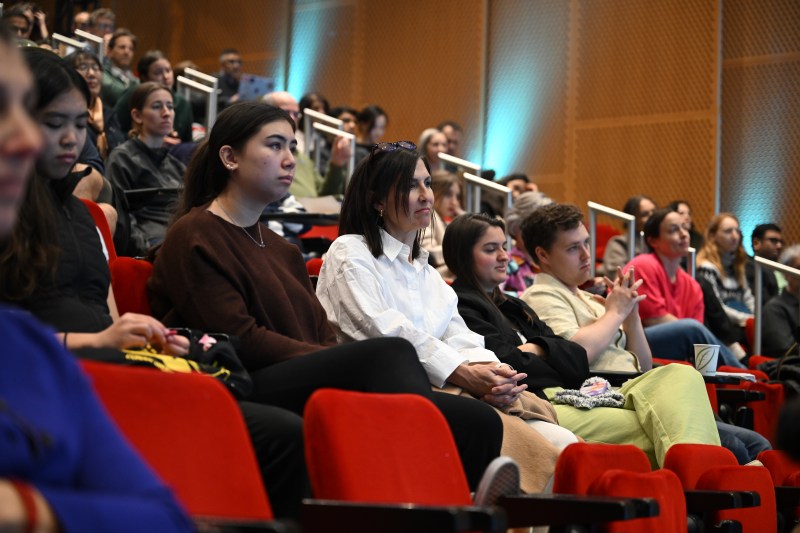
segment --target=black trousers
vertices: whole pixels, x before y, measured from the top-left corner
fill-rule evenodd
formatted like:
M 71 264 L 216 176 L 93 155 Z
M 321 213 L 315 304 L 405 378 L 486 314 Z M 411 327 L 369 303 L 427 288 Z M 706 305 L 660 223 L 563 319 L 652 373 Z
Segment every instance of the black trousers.
M 248 400 L 254 402 L 282 407 L 302 416 L 305 403 L 315 390 L 326 387 L 365 392 L 418 394 L 431 400 L 445 417 L 453 434 L 470 487 L 475 488 L 489 462 L 499 455 L 502 442 L 502 423 L 496 411 L 480 400 L 433 392 L 414 348 L 408 341 L 398 338 L 379 338 L 339 345 L 251 372 L 254 383 L 254 392 Z
M 299 519 L 302 499 L 311 495 L 305 463 L 302 418 L 294 413 L 278 407 L 250 402 L 240 402 L 239 406 L 245 421 L 257 459 L 262 479 L 266 489 L 275 518 L 286 518 Z

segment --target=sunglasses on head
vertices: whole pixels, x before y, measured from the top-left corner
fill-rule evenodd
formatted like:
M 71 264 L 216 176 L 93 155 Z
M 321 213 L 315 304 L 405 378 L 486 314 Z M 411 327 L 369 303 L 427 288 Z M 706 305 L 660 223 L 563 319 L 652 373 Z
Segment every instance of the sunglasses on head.
M 401 149 L 411 151 L 416 150 L 417 146 L 413 142 L 409 141 L 398 141 L 396 142 L 384 142 L 373 145 L 370 152 L 370 157 L 377 152 L 390 152 Z

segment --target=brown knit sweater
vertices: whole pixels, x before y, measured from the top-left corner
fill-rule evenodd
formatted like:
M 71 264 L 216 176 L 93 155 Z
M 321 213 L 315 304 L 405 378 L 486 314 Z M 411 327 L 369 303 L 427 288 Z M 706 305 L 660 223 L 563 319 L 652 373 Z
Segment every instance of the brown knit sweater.
M 199 207 L 182 217 L 171 227 L 155 262 L 153 274 L 147 287 L 153 314 L 167 325 L 195 328 L 208 332 L 233 334 L 241 338 L 240 357 L 247 370 L 254 370 L 336 344 L 335 335 L 312 288 L 299 250 L 262 225 L 261 230 L 266 247 L 260 248 L 238 228 L 203 208 Z M 258 227 L 246 228 L 251 235 L 258 239 Z

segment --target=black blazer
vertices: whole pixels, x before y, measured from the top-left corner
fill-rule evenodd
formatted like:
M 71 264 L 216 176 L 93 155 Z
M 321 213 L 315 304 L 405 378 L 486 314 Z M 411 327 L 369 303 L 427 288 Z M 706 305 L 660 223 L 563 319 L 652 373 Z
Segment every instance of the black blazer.
M 510 296 L 498 307 L 493 305 L 478 291 L 456 280 L 452 286 L 458 297 L 458 311 L 472 331 L 484 336 L 486 348 L 494 352 L 501 361 L 509 364 L 517 370 L 529 374 L 523 382 L 529 385 L 529 390 L 544 398 L 542 389 L 557 386 L 568 388 L 578 388 L 590 375 L 586 351 L 582 346 L 558 336 L 542 321 L 528 305 L 518 298 Z M 543 358 L 517 348 L 522 342 L 515 328 L 531 343 L 542 347 L 547 355 Z

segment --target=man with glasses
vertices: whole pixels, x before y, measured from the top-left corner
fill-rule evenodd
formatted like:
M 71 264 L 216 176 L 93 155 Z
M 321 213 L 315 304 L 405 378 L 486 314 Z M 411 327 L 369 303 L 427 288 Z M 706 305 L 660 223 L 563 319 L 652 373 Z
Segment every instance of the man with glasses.
M 782 237 L 782 229 L 774 223 L 767 223 L 756 226 L 752 233 L 751 240 L 754 256 L 777 262 L 785 243 Z M 766 304 L 770 299 L 778 295 L 781 287 L 787 282 L 779 283 L 775 272 L 762 267 L 762 306 Z M 751 290 L 755 291 L 755 262 L 752 257 L 746 265 L 746 278 Z

